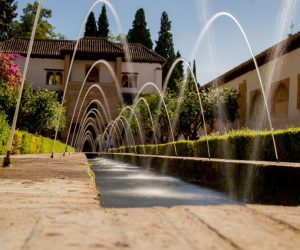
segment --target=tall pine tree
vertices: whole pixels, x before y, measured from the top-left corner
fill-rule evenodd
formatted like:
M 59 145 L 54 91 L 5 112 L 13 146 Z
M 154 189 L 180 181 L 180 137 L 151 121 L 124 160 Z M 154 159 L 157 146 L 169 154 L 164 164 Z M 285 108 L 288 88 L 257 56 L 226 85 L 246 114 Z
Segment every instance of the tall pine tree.
M 158 40 L 156 41 L 156 45 L 155 52 L 164 57 L 167 61 L 164 67 L 163 68 L 162 77 L 163 75 L 163 81 L 164 81 L 168 72 L 176 58 L 175 51 L 174 53 L 173 35 L 171 32 L 171 20 L 170 22 L 166 12 L 162 12 L 161 22 L 161 26 L 160 28 Z M 175 74 L 172 74 L 169 81 L 168 86 L 171 90 L 176 88 L 175 78 Z
M 0 41 L 3 41 L 9 39 L 13 36 L 12 32 L 12 28 L 13 20 L 17 15 L 16 11 L 17 7 L 17 2 L 16 4 L 15 0 L 1 0 L 0 3 Z
M 175 74 L 176 72 L 175 79 L 177 80 L 181 79 L 181 81 L 184 77 L 184 68 L 183 63 L 181 60 L 176 66 L 176 67 L 174 71 L 176 70 Z M 181 55 L 179 51 L 177 51 L 176 58 L 177 60 L 177 58 L 181 58 Z
M 97 28 L 95 16 L 93 12 L 92 11 L 89 15 L 86 23 L 84 36 L 87 37 L 93 37 L 97 36 Z
M 151 35 L 149 29 L 147 29 L 147 23 L 145 19 L 145 15 L 143 7 L 136 11 L 135 18 L 132 25 L 132 29 L 130 29 L 127 36 L 128 42 L 133 43 L 138 43 L 142 44 L 147 47 L 147 48 L 152 49 L 153 44 L 151 39 Z
M 196 64 L 196 60 L 193 60 L 193 73 L 196 79 L 197 79 L 197 75 Z
M 104 4 L 102 7 L 101 13 L 98 20 L 98 36 L 101 37 L 108 38 L 109 32 L 109 23 L 106 11 L 106 7 Z

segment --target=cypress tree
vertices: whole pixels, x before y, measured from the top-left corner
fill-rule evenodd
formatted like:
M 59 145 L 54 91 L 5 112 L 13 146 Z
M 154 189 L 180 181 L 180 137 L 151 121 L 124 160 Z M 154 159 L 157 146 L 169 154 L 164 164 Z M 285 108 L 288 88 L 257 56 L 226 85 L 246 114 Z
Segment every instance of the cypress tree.
M 176 80 L 183 79 L 184 77 L 184 69 L 183 62 L 181 61 L 179 62 L 178 63 L 176 67 L 176 72 L 177 74 L 175 78 Z M 181 58 L 181 55 L 179 51 L 177 51 L 176 58 Z
M 196 62 L 197 61 L 193 60 L 193 73 L 196 79 L 197 79 L 196 66 Z
M 163 80 L 164 81 L 167 74 L 173 63 L 176 59 L 176 56 L 174 50 L 173 38 L 173 34 L 171 32 L 171 20 L 170 22 L 166 12 L 162 12 L 161 22 L 161 26 L 160 28 L 158 40 L 156 41 L 156 45 L 155 52 L 164 57 L 167 61 L 164 67 L 162 72 Z M 173 73 L 170 78 L 170 80 L 168 86 L 171 90 L 176 88 L 175 78 L 175 74 Z
M 12 0 L 1 0 L 0 3 L 0 41 L 3 41 L 9 39 L 13 36 L 12 32 L 12 28 L 13 20 L 17 15 L 16 11 L 17 7 L 17 3 Z
M 106 7 L 104 4 L 102 7 L 101 13 L 98 20 L 98 36 L 101 37 L 108 38 L 109 32 L 109 23 L 106 11 Z
M 84 36 L 87 37 L 92 37 L 97 36 L 97 28 L 95 16 L 93 12 L 92 11 L 89 15 L 86 23 Z
M 151 35 L 149 29 L 147 29 L 147 23 L 145 19 L 145 15 L 143 7 L 136 11 L 135 18 L 132 24 L 132 29 L 130 29 L 127 36 L 128 42 L 133 43 L 138 43 L 142 44 L 147 47 L 147 48 L 152 49 L 153 44 L 151 39 Z

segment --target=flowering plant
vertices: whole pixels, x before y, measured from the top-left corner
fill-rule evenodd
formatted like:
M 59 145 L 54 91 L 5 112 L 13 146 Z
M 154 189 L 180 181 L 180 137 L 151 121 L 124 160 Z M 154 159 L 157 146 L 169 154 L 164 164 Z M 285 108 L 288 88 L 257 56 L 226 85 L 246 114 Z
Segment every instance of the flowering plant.
M 23 60 L 23 57 L 17 54 L 7 54 L 0 51 L 0 79 L 2 82 L 6 82 L 11 87 L 15 88 L 16 87 L 20 84 L 21 78 L 21 74 L 20 67 L 15 61 L 15 59 L 21 58 L 19 59 Z

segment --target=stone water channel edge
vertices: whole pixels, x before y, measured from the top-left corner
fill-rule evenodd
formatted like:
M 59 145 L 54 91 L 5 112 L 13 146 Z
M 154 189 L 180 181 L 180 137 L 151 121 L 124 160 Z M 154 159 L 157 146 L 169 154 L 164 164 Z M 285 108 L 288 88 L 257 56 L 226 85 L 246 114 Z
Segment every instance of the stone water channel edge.
M 95 183 L 90 176 L 86 158 L 84 154 L 74 154 L 66 157 L 60 156 L 50 159 L 50 155 L 35 155 L 12 157 L 14 167 L 7 169 L 0 168 L 0 249 L 167 249 L 299 249 L 300 243 L 300 207 L 252 205 L 180 206 L 171 207 L 127 208 L 118 209 L 100 207 Z

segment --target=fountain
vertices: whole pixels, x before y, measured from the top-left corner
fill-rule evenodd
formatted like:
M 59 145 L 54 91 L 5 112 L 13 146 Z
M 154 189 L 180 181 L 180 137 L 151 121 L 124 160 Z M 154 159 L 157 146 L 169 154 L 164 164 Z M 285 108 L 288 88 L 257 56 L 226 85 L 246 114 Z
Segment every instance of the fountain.
M 174 134 L 174 128 L 178 120 L 178 116 L 182 99 L 187 86 L 187 76 L 184 80 L 180 89 L 174 117 L 171 119 L 164 98 L 171 75 L 178 63 L 184 63 L 194 83 L 202 118 L 208 158 L 200 160 L 205 162 L 204 172 L 207 171 L 207 166 L 219 169 L 219 165 L 226 166 L 230 163 L 235 164 L 233 161 L 226 162 L 222 159 L 216 159 L 211 157 L 211 151 L 210 146 L 204 113 L 198 82 L 188 61 L 183 58 L 178 58 L 174 62 L 166 77 L 163 91 L 160 90 L 154 82 L 145 82 L 138 92 L 136 96 L 132 107 L 124 106 L 118 116 L 114 120 L 109 107 L 107 97 L 102 87 L 97 84 L 93 84 L 85 91 L 84 87 L 91 72 L 96 65 L 103 64 L 108 69 L 114 81 L 114 86 L 117 90 L 117 93 L 120 103 L 123 104 L 123 99 L 121 94 L 120 83 L 109 62 L 102 60 L 95 61 L 85 77 L 80 89 L 73 112 L 66 139 L 65 144 L 69 143 L 75 147 L 77 151 L 82 151 L 86 143 L 88 143 L 93 153 L 98 152 L 112 154 L 107 151 L 112 147 L 116 147 L 113 141 L 116 137 L 118 147 L 125 146 L 125 141 L 124 137 L 126 137 L 127 145 L 136 154 L 125 154 L 125 147 L 123 154 L 135 158 L 138 154 L 136 146 L 140 145 L 143 146 L 144 158 L 146 154 L 146 141 L 143 135 L 141 123 L 136 113 L 136 110 L 141 102 L 145 104 L 150 119 L 154 137 L 156 153 L 154 162 L 162 161 L 171 162 L 176 166 L 177 161 L 184 160 L 185 166 L 180 165 L 180 171 L 185 168 L 194 170 L 194 166 L 189 162 L 200 159 L 190 159 L 193 157 L 179 157 Z M 234 16 L 227 12 L 219 12 L 210 18 L 205 25 L 198 37 L 192 52 L 191 61 L 195 58 L 200 44 L 214 22 L 222 17 L 226 17 L 233 21 L 243 36 L 250 52 L 256 71 L 263 97 L 264 107 L 268 121 L 270 130 L 274 131 L 268 103 L 272 90 L 272 81 L 277 78 L 275 74 L 275 69 L 280 68 L 276 62 L 272 63 L 263 82 L 256 58 L 253 52 L 252 47 L 242 26 Z M 171 157 L 159 155 L 158 144 L 156 133 L 158 116 L 157 115 L 155 123 L 148 102 L 142 95 L 149 88 L 153 89 L 159 98 L 158 110 L 164 109 L 167 119 L 170 132 L 168 136 L 168 141 L 174 148 L 175 156 Z M 52 157 L 54 157 L 54 148 L 60 122 L 63 105 L 65 99 L 76 54 L 80 41 L 80 37 L 89 14 L 97 4 L 101 2 L 109 6 L 118 24 L 119 30 L 123 30 L 118 16 L 110 2 L 106 0 L 98 0 L 93 3 L 81 27 L 78 38 L 76 42 L 67 76 L 65 82 L 64 91 L 52 151 Z M 15 130 L 22 91 L 24 85 L 36 28 L 38 16 L 41 10 L 43 1 L 40 0 L 31 38 L 21 84 L 15 114 L 9 139 L 7 155 L 4 166 L 10 164 L 9 158 L 11 150 L 13 138 L 13 134 Z M 100 93 L 103 100 L 93 99 L 84 110 L 84 106 L 89 93 L 95 89 Z M 296 6 L 297 0 L 289 1 L 282 10 L 282 13 L 290 12 Z M 131 61 L 127 43 L 124 39 L 123 46 L 125 53 L 125 59 L 131 68 Z M 278 151 L 276 141 L 273 133 L 271 133 L 275 157 L 278 162 L 279 160 Z M 284 51 L 284 43 L 282 47 L 276 47 L 270 57 L 275 58 Z M 283 15 L 281 22 L 280 36 L 282 37 L 284 28 L 287 24 L 288 17 Z M 252 186 L 251 181 L 253 176 L 251 175 L 246 181 L 247 190 L 243 190 L 247 195 Z M 134 133 L 131 123 L 133 117 L 135 118 L 138 132 Z M 76 116 L 77 115 L 74 131 L 70 140 L 72 126 Z M 240 163 L 240 161 L 236 164 L 251 164 L 247 161 Z M 125 111 L 130 113 L 130 119 L 125 115 Z M 90 108 L 92 104 L 96 104 L 98 108 Z M 218 171 L 214 172 L 218 177 L 222 177 Z M 80 95 L 85 92 L 83 99 Z M 66 146 L 64 154 L 68 151 Z M 123 128 L 118 127 L 121 123 Z M 233 175 L 229 178 L 235 178 Z
M 39 0 L 38 8 L 36 14 L 34 21 L 33 27 L 30 40 L 28 51 L 25 63 L 21 81 L 15 110 L 11 129 L 7 146 L 7 154 L 5 158 L 4 157 L 3 167 L 7 167 L 11 165 L 10 153 L 11 155 L 13 139 L 16 127 L 19 111 L 22 96 L 24 84 L 25 84 L 28 67 L 32 50 L 36 31 L 39 18 L 40 14 L 42 8 L 43 0 Z

